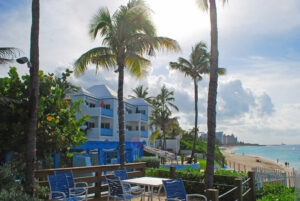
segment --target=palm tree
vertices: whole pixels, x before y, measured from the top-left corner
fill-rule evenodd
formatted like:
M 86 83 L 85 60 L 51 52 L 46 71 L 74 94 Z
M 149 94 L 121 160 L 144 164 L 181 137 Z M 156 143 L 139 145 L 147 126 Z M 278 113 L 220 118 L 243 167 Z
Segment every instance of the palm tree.
M 151 97 L 148 97 L 148 87 L 144 89 L 143 86 L 144 85 L 140 85 L 138 86 L 134 89 L 132 89 L 135 94 L 136 95 L 129 95 L 130 98 L 142 98 L 146 100 L 147 102 L 151 103 Z
M 36 164 L 35 165 L 36 155 L 36 140 L 37 118 L 38 107 L 39 89 L 39 29 L 40 9 L 40 5 L 39 0 L 32 0 L 32 18 L 31 37 L 30 58 L 31 66 L 30 71 L 29 94 L 29 110 L 28 125 L 26 133 L 27 135 L 26 161 L 26 172 L 25 191 L 31 195 L 33 195 L 34 191 L 34 171 Z
M 154 117 L 157 117 L 156 121 L 158 121 L 163 135 L 164 140 L 163 145 L 163 150 L 166 150 L 166 124 L 169 122 L 171 114 L 172 114 L 171 109 L 172 108 L 176 110 L 177 111 L 179 111 L 178 107 L 171 102 L 174 102 L 175 101 L 174 94 L 174 92 L 167 89 L 165 85 L 162 86 L 160 94 L 158 94 L 156 98 L 153 102 L 154 102 Z
M 153 56 L 156 50 L 163 49 L 171 50 L 175 51 L 179 50 L 179 46 L 176 41 L 165 37 L 158 37 L 156 34 L 156 30 L 149 17 L 150 11 L 149 9 L 142 0 L 131 0 L 126 6 L 122 6 L 111 16 L 107 8 L 101 8 L 93 18 L 90 25 L 90 35 L 94 40 L 98 34 L 103 38 L 102 43 L 104 46 L 93 48 L 82 55 L 75 63 L 74 68 L 77 75 L 85 71 L 90 63 L 96 65 L 96 70 L 100 66 L 107 69 L 113 68 L 117 66 L 116 72 L 119 74 L 118 81 L 118 110 L 119 140 L 120 162 L 121 167 L 124 167 L 125 159 L 125 141 L 124 118 L 123 86 L 124 84 L 124 71 L 126 67 L 129 71 L 129 72 L 137 77 L 145 75 L 146 69 L 150 66 L 150 61 L 144 57 L 144 55 Z
M 196 0 L 200 7 L 201 8 L 206 11 L 209 9 L 210 16 L 211 32 L 211 51 L 210 56 L 211 54 L 210 65 L 210 76 L 208 94 L 207 118 L 208 139 L 207 150 L 207 163 L 205 173 L 205 185 L 207 189 L 213 187 L 214 163 L 215 136 L 216 124 L 216 105 L 217 93 L 218 75 L 217 71 L 218 67 L 218 43 L 217 20 L 217 13 L 216 4 L 215 0 Z M 224 4 L 228 0 L 222 0 Z
M 195 112 L 195 116 L 194 127 L 197 129 L 194 129 L 194 138 L 193 147 L 191 155 L 191 159 L 190 157 L 189 162 L 191 164 L 194 157 L 196 146 L 197 137 L 198 113 L 198 87 L 197 82 L 203 79 L 201 75 L 205 73 L 209 73 L 209 53 L 207 52 L 207 48 L 205 43 L 203 42 L 199 42 L 196 46 L 192 48 L 192 54 L 191 52 L 189 62 L 187 59 L 181 58 L 183 57 L 178 58 L 178 62 L 170 62 L 170 65 L 169 63 L 171 69 L 179 70 L 179 71 L 184 73 L 186 75 L 184 76 L 189 76 L 192 78 L 194 85 L 194 90 Z
M 10 47 L 0 47 L 0 65 L 2 64 L 6 64 L 15 60 L 13 58 L 17 57 L 18 55 L 19 57 L 20 51 L 18 48 Z

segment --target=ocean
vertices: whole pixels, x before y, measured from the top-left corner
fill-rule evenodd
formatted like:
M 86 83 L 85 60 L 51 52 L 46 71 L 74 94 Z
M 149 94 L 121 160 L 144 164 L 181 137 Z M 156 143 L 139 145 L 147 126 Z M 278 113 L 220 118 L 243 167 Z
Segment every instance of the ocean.
M 231 152 L 241 154 L 243 154 L 255 156 L 261 156 L 261 157 L 270 159 L 276 162 L 278 159 L 279 163 L 280 163 L 284 164 L 285 162 L 289 162 L 289 167 L 293 167 L 299 170 L 300 170 L 300 145 L 275 145 L 271 146 L 243 146 L 234 148 Z

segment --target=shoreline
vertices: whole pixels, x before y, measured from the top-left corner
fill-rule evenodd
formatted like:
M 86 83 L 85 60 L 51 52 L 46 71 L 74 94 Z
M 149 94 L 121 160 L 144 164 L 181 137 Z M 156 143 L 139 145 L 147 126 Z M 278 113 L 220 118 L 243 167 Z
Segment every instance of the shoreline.
M 270 169 L 275 170 L 279 170 L 283 172 L 290 173 L 293 171 L 293 167 L 285 167 L 283 163 L 282 162 L 278 163 L 277 162 L 277 161 L 259 156 L 240 154 L 233 153 L 232 151 L 238 148 L 238 146 L 231 146 L 229 147 L 224 147 L 224 149 L 220 150 L 225 157 L 226 163 L 227 161 L 227 166 L 233 169 L 243 171 L 249 171 L 256 167 Z

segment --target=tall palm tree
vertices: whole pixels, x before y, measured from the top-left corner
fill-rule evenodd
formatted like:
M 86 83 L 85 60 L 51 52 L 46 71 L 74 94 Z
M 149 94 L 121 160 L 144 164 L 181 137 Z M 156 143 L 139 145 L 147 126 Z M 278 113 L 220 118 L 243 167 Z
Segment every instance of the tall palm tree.
M 133 93 L 134 91 L 135 95 L 129 95 L 130 98 L 142 98 L 146 100 L 147 102 L 151 103 L 151 97 L 148 96 L 148 88 L 147 86 L 144 90 L 143 85 L 141 85 L 137 86 L 134 90 L 133 88 Z
M 163 145 L 163 149 L 166 150 L 166 124 L 169 122 L 171 114 L 172 114 L 171 109 L 172 108 L 176 110 L 177 111 L 179 111 L 178 107 L 171 102 L 174 102 L 175 101 L 174 94 L 174 92 L 167 89 L 165 85 L 163 85 L 162 89 L 161 87 L 160 95 L 159 93 L 154 101 L 154 110 L 157 114 L 154 113 L 154 115 L 160 117 L 156 120 L 159 121 L 160 121 L 160 125 L 162 132 L 164 140 Z
M 189 62 L 187 59 L 181 58 L 183 57 L 178 58 L 178 62 L 170 62 L 170 68 L 173 69 L 178 70 L 188 76 L 192 78 L 194 85 L 194 92 L 195 116 L 194 127 L 197 129 L 194 129 L 194 138 L 193 147 L 191 155 L 191 158 L 189 159 L 189 163 L 191 163 L 194 157 L 196 146 L 197 137 L 198 113 L 198 87 L 197 82 L 201 80 L 202 80 L 202 74 L 209 73 L 209 53 L 207 52 L 207 48 L 205 43 L 203 42 L 199 42 L 196 46 L 192 48 L 192 54 L 191 52 Z
M 210 56 L 211 54 L 210 65 L 210 76 L 208 94 L 207 117 L 208 140 L 207 149 L 207 162 L 205 174 L 205 184 L 206 188 L 210 188 L 213 186 L 214 164 L 215 135 L 216 127 L 216 105 L 217 93 L 218 75 L 217 71 L 218 67 L 218 42 L 217 21 L 217 17 L 216 0 L 196 0 L 200 7 L 201 8 L 206 11 L 209 9 L 210 16 L 211 32 L 211 51 Z M 222 0 L 224 4 L 228 0 Z
M 29 95 L 30 95 L 29 100 L 29 110 L 28 125 L 26 133 L 27 135 L 26 161 L 26 172 L 25 191 L 31 195 L 33 195 L 34 191 L 34 171 L 36 164 L 35 165 L 36 153 L 36 140 L 37 118 L 38 107 L 39 87 L 39 31 L 40 9 L 40 5 L 39 0 L 32 0 L 32 20 L 31 35 L 30 58 L 31 65 L 30 72 Z
M 20 55 L 20 50 L 18 48 L 10 47 L 0 47 L 0 65 L 2 64 L 6 64 L 15 60 L 13 59 Z
M 124 70 L 127 68 L 129 72 L 138 77 L 145 75 L 146 69 L 150 66 L 150 61 L 144 57 L 144 55 L 153 56 L 156 50 L 163 49 L 171 50 L 175 51 L 179 50 L 179 46 L 176 41 L 165 37 L 158 37 L 156 34 L 156 30 L 149 17 L 150 11 L 149 9 L 142 0 L 132 0 L 125 6 L 121 6 L 112 16 L 107 8 L 101 8 L 93 18 L 90 25 L 90 35 L 94 40 L 98 34 L 103 38 L 102 42 L 103 46 L 92 49 L 83 54 L 74 64 L 75 74 L 79 75 L 87 69 L 88 64 L 96 64 L 96 68 L 103 67 L 107 69 L 113 68 L 117 66 L 116 72 L 119 74 L 118 81 L 118 110 L 119 140 L 120 162 L 121 167 L 124 167 L 125 159 L 125 141 L 124 118 L 123 86 L 124 84 Z

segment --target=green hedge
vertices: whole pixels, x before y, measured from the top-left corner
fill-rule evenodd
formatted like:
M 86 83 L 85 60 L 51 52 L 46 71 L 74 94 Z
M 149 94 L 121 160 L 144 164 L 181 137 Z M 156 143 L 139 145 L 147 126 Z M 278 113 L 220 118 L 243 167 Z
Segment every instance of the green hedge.
M 205 189 L 204 180 L 204 173 L 199 171 L 201 170 L 199 169 L 194 169 L 190 167 L 186 167 L 185 169 L 176 171 L 175 176 L 177 178 L 181 178 L 184 182 L 185 188 L 187 192 L 187 193 L 191 194 L 196 193 L 204 193 L 203 190 Z M 244 173 L 239 173 L 235 171 L 233 172 L 223 170 L 221 171 L 217 171 L 215 172 L 214 181 L 216 185 L 216 188 L 218 188 L 221 194 L 231 189 L 233 187 L 229 186 L 234 184 L 234 179 L 238 177 L 241 177 L 244 181 L 247 177 L 248 176 Z M 156 169 L 152 168 L 147 168 L 145 172 L 146 176 L 157 177 L 166 178 L 170 178 L 170 172 L 168 168 L 161 167 Z M 218 185 L 220 184 L 226 184 L 224 185 Z M 227 199 L 230 200 L 231 198 Z
M 160 160 L 158 158 L 154 157 L 140 157 L 142 158 L 138 158 L 133 161 L 136 162 L 146 162 L 146 167 L 153 168 L 159 168 L 160 164 Z
M 265 184 L 264 187 L 257 192 L 257 201 L 294 201 L 295 194 L 294 193 L 294 188 L 285 188 L 285 186 L 281 184 L 277 184 L 273 185 L 269 184 Z

